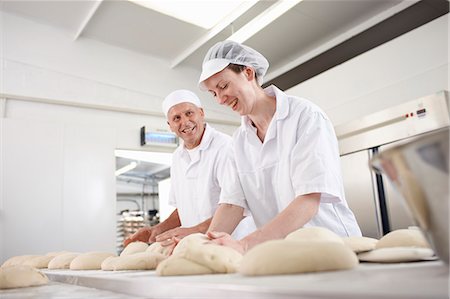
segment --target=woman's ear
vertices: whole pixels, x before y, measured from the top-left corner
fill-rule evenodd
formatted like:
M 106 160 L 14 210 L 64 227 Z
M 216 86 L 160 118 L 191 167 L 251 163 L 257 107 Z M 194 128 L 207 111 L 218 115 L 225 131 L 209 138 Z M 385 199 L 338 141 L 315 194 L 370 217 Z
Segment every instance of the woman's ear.
M 244 70 L 245 78 L 246 76 L 247 80 L 251 81 L 252 79 L 256 79 L 255 74 L 255 73 L 254 69 L 250 67 L 246 67 Z

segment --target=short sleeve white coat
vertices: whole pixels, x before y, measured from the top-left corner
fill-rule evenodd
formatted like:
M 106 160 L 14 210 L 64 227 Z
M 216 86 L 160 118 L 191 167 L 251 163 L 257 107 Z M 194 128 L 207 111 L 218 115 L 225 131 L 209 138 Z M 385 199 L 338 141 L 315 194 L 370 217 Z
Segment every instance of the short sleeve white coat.
M 276 97 L 276 111 L 266 133 L 264 143 L 257 137 L 256 130 L 247 116 L 242 117 L 242 124 L 233 136 L 235 159 L 239 177 L 245 196 L 245 203 L 252 214 L 257 227 L 261 227 L 272 219 L 298 196 L 310 193 L 321 193 L 321 202 L 317 215 L 304 226 L 319 226 L 327 228 L 342 236 L 360 236 L 361 232 L 353 213 L 349 208 L 345 199 L 340 164 L 338 146 L 333 126 L 325 114 L 316 105 L 305 99 L 289 96 L 273 86 L 269 86 L 265 92 Z
M 213 216 L 218 206 L 219 200 L 237 204 L 245 202 L 244 195 L 237 174 L 235 165 L 232 161 L 232 141 L 231 137 L 214 129 L 210 125 L 206 124 L 205 131 L 199 146 L 199 153 L 193 161 L 182 143 L 176 150 L 173 155 L 173 160 L 171 170 L 171 185 L 169 193 L 169 204 L 177 208 L 182 227 L 189 227 L 194 226 L 204 221 Z M 233 234 L 234 237 L 239 238 L 253 232 L 256 228 L 250 215 L 244 219 L 238 226 Z

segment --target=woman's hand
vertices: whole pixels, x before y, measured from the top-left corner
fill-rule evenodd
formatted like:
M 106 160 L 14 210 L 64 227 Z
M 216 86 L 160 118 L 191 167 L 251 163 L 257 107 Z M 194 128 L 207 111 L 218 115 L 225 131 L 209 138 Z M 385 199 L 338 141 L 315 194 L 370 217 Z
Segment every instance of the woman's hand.
M 211 243 L 215 244 L 229 247 L 243 254 L 246 252 L 247 247 L 243 241 L 234 240 L 229 234 L 222 232 L 208 232 L 207 235 L 209 239 L 210 237 Z

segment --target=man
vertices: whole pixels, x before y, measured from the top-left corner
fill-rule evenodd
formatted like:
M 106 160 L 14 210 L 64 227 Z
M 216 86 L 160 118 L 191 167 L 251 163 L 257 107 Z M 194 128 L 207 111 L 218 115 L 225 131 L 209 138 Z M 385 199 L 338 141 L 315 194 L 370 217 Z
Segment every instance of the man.
M 125 246 L 134 241 L 152 242 L 159 241 L 165 246 L 172 245 L 185 236 L 197 232 L 205 233 L 209 227 L 212 217 L 220 201 L 233 202 L 244 202 L 244 197 L 233 161 L 231 142 L 231 137 L 227 135 L 217 131 L 205 122 L 203 109 L 200 101 L 196 94 L 187 90 L 176 90 L 166 97 L 162 105 L 169 127 L 183 142 L 174 152 L 171 170 L 171 185 L 169 197 L 169 204 L 177 208 L 164 222 L 154 226 L 142 228 L 123 242 Z M 235 237 L 242 237 L 252 232 L 255 228 L 252 217 L 246 217 L 236 229 L 234 233 Z

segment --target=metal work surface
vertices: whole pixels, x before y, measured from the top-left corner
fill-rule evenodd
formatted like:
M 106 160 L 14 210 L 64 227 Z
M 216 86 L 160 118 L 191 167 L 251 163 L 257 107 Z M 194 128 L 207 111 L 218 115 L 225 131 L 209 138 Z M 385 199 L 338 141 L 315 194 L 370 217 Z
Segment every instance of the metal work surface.
M 227 274 L 161 277 L 156 275 L 154 271 L 117 271 L 113 272 L 95 271 L 44 270 L 50 280 L 60 282 L 110 291 L 124 294 L 149 298 L 301 298 L 406 298 L 410 299 L 419 298 L 448 298 L 448 267 L 440 261 L 392 264 L 376 264 L 362 263 L 356 269 L 348 271 L 337 271 L 291 275 L 248 277 L 237 274 Z

